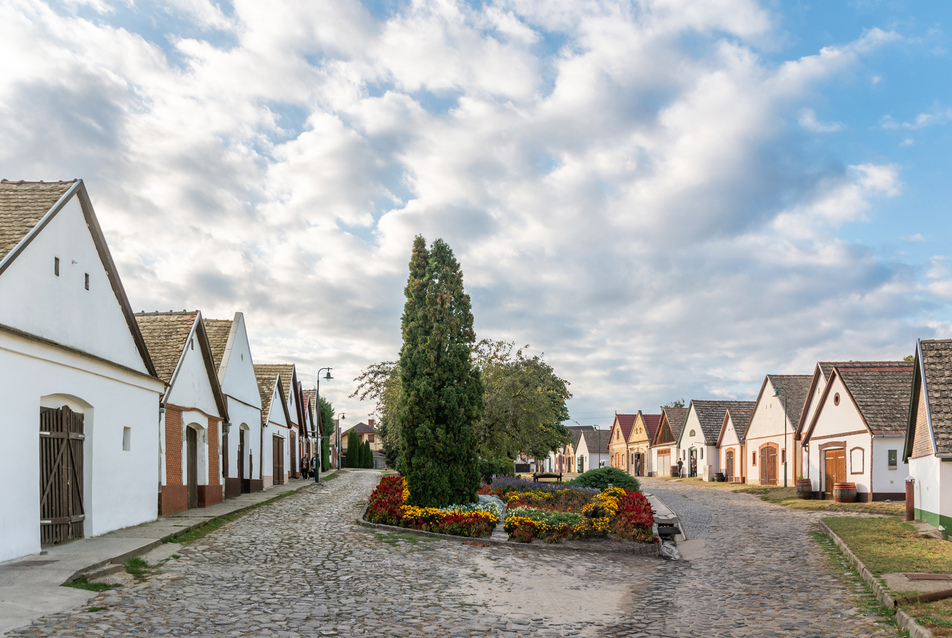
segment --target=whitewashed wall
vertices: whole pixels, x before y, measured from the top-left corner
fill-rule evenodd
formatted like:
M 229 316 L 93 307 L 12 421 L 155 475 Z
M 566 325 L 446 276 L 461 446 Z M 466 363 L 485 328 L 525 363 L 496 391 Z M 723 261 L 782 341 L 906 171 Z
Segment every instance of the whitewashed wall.
M 891 493 L 896 494 L 898 499 L 903 499 L 905 491 L 905 481 L 909 474 L 909 465 L 903 461 L 904 436 L 884 436 L 872 438 L 872 487 L 874 493 Z M 890 469 L 888 462 L 888 450 L 895 450 L 897 459 L 896 469 Z
M 243 314 L 239 312 L 235 314 L 230 335 L 222 360 L 223 369 L 218 373 L 223 393 L 227 396 L 229 419 L 232 426 L 228 439 L 229 477 L 236 478 L 261 479 L 261 461 L 263 457 L 261 446 L 261 402 L 255 374 L 250 346 Z M 239 430 L 246 430 L 246 446 L 244 464 L 246 476 L 239 478 L 237 460 L 240 441 Z
M 942 525 L 952 532 L 952 525 L 947 525 L 942 522 L 939 517 L 946 519 L 952 518 L 952 462 L 944 462 L 932 455 L 909 459 L 910 474 L 915 480 L 915 508 L 919 517 L 928 522 Z
M 864 422 L 845 389 L 841 379 L 837 377 L 832 380 L 832 386 L 824 401 L 818 408 L 816 417 L 817 421 L 808 441 L 809 449 L 809 477 L 813 484 L 814 491 L 826 491 L 825 480 L 825 454 L 820 449 L 821 445 L 840 441 L 844 442 L 846 461 L 846 476 L 844 480 L 856 483 L 857 494 L 870 492 L 872 487 L 871 474 L 869 469 L 872 452 L 872 443 Z M 863 450 L 863 473 L 856 473 L 856 453 L 851 452 L 855 447 Z M 836 393 L 840 396 L 839 406 L 835 404 Z M 860 433 L 846 435 L 852 432 Z
M 711 466 L 710 475 L 720 471 L 718 455 L 716 446 L 706 444 L 705 438 L 696 414 L 692 407 L 684 426 L 678 447 L 681 453 L 681 459 L 684 464 L 684 472 L 687 476 L 690 471 L 690 452 L 692 448 L 697 450 L 697 477 L 705 478 L 704 466 Z
M 784 486 L 784 457 L 787 456 L 786 471 L 787 484 L 793 486 L 799 472 L 799 467 L 795 461 L 796 451 L 794 436 L 797 423 L 790 418 L 790 413 L 797 411 L 788 403 L 786 417 L 784 413 L 784 396 L 774 396 L 775 389 L 768 378 L 748 425 L 745 443 L 746 448 L 745 459 L 746 483 L 760 485 L 761 459 L 760 448 L 766 444 L 773 443 L 778 447 L 777 462 L 777 485 Z M 757 466 L 752 465 L 753 455 L 757 453 Z

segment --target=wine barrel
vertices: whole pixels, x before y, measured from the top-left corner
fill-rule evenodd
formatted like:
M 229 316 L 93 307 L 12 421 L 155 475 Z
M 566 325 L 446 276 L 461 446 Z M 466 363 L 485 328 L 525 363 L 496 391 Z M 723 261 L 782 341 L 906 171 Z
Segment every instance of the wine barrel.
M 834 484 L 833 493 L 834 501 L 840 503 L 851 503 L 856 501 L 856 487 L 854 482 L 838 482 Z
M 799 478 L 796 482 L 796 487 L 797 497 L 800 499 L 808 500 L 813 498 L 812 483 L 811 479 Z

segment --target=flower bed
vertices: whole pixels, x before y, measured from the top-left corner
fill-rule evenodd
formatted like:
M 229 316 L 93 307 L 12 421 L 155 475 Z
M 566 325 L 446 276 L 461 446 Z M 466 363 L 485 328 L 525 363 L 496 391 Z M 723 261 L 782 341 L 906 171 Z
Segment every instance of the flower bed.
M 477 537 L 489 534 L 498 523 L 501 513 L 493 503 L 456 506 L 445 508 L 423 508 L 406 505 L 406 501 L 409 494 L 403 477 L 391 476 L 382 479 L 371 495 L 366 518 L 369 522 L 386 524 L 439 533 L 470 537 Z

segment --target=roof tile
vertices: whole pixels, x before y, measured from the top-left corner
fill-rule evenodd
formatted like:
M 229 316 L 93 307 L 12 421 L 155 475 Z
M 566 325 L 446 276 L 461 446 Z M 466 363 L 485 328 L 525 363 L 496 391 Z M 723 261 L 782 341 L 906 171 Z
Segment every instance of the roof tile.
M 40 221 L 61 197 L 75 184 L 76 180 L 56 182 L 17 182 L 2 180 L 0 184 L 0 260 L 7 256 Z

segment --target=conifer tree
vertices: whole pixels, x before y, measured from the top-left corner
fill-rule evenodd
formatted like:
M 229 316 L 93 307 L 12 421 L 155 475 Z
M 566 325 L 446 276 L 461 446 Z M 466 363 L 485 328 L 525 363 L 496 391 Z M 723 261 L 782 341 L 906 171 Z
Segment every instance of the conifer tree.
M 330 470 L 330 438 L 334 431 L 333 414 L 333 405 L 320 396 L 318 402 L 320 411 L 321 429 L 321 471 L 325 472 Z
M 479 480 L 474 427 L 483 409 L 483 389 L 479 371 L 473 362 L 471 354 L 475 336 L 469 296 L 464 293 L 462 273 L 450 247 L 438 238 L 428 252 L 423 237 L 417 235 L 413 246 L 402 325 L 404 341 L 399 363 L 403 397 L 399 415 L 403 452 L 403 468 L 408 486 L 410 504 L 420 506 L 442 506 L 475 501 Z
M 345 459 L 345 467 L 350 468 L 359 468 L 360 443 L 358 437 L 353 427 L 348 433 L 346 454 Z
M 373 454 L 370 444 L 369 440 L 364 442 L 363 446 L 364 448 L 364 462 L 362 467 L 369 469 L 373 469 L 374 465 Z

